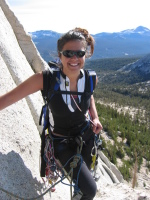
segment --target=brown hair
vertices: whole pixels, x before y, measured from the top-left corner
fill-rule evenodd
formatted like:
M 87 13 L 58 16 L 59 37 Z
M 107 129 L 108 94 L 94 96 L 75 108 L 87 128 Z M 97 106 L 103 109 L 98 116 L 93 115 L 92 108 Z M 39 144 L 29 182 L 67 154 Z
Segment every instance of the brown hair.
M 78 28 L 74 28 L 76 29 L 73 29 L 69 31 L 60 37 L 60 39 L 58 39 L 57 44 L 57 49 L 59 57 L 60 57 L 60 50 L 61 52 L 63 48 L 66 43 L 73 40 L 79 40 L 83 41 L 84 44 L 85 42 L 85 47 L 87 52 L 86 55 L 86 57 L 91 57 L 93 55 L 94 49 L 94 41 L 95 43 L 94 39 L 89 33 L 86 29 Z

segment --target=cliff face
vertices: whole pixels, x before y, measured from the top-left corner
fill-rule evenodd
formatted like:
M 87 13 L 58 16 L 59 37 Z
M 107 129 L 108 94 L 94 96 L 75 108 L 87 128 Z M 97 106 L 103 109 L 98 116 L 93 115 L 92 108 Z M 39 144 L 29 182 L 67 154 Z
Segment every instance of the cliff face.
M 0 112 L 0 186 L 0 200 L 11 200 L 16 199 L 1 190 L 1 188 L 24 198 L 32 198 L 41 194 L 46 187 L 43 182 L 40 176 L 40 147 L 41 143 L 40 136 L 41 128 L 38 124 L 41 108 L 43 104 L 43 100 L 39 91 L 1 111 Z M 14 88 L 23 81 L 35 73 L 47 68 L 48 66 L 40 56 L 29 35 L 25 31 L 23 27 L 10 9 L 5 0 L 0 0 L 0 96 Z M 120 191 L 120 187 L 124 189 L 123 193 L 127 194 L 125 187 L 134 194 L 133 190 L 126 185 L 122 185 L 123 180 L 121 175 L 117 168 L 100 152 L 99 155 L 99 162 L 98 171 L 101 177 L 98 183 L 98 190 L 96 199 L 104 197 L 103 199 L 113 199 L 110 191 L 106 195 L 105 191 L 104 193 L 106 185 L 110 185 L 106 188 L 110 190 L 113 186 L 117 191 L 116 194 Z M 56 188 L 56 190 L 52 195 L 52 199 L 70 199 L 70 192 L 69 187 L 60 183 Z M 39 199 L 50 199 L 50 193 Z M 136 197 L 138 194 L 136 191 L 135 193 Z M 117 196 L 115 196 L 116 200 Z
M 0 112 L 0 180 L 0 187 L 7 189 L 15 194 L 18 194 L 22 196 L 37 196 L 37 191 L 41 188 L 39 172 L 40 143 L 39 131 L 41 129 L 38 125 L 39 115 L 43 101 L 40 92 L 37 93 L 26 98 Z M 29 36 L 25 32 L 22 26 L 7 5 L 5 1 L 0 1 L 0 95 L 4 94 L 15 87 L 30 76 L 36 71 L 46 68 L 46 65 L 39 55 Z M 5 194 L 0 191 L 0 199 L 10 199 L 7 194 Z

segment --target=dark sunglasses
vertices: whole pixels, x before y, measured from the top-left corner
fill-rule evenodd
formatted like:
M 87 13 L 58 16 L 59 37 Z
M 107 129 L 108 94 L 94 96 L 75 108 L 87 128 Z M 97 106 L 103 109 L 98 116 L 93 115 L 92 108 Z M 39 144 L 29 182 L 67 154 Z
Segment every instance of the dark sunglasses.
M 75 55 L 80 58 L 84 56 L 86 52 L 81 50 L 76 51 L 70 50 L 63 50 L 65 51 L 61 51 L 59 52 L 65 56 L 65 57 L 70 58 L 74 56 Z

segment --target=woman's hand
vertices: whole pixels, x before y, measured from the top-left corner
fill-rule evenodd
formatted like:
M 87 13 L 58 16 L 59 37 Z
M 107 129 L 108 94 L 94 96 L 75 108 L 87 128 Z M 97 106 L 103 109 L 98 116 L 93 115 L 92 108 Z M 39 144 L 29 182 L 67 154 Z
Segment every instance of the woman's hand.
M 92 94 L 91 99 L 90 108 L 89 112 L 90 112 L 91 119 L 93 122 L 93 132 L 96 134 L 98 134 L 103 128 L 99 120 L 98 114 L 96 108 L 94 98 Z
M 103 127 L 100 122 L 98 118 L 94 118 L 96 119 L 93 119 L 93 124 L 94 122 L 93 128 L 92 128 L 94 133 L 96 134 L 100 134 L 99 133 L 103 128 Z

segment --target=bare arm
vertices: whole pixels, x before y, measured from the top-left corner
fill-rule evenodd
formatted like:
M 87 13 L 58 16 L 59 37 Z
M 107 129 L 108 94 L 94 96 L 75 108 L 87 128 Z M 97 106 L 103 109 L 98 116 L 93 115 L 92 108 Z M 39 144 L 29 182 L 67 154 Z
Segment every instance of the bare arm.
M 12 104 L 33 93 L 43 89 L 43 76 L 42 72 L 35 74 L 19 85 L 15 88 L 9 92 L 1 96 L 0 97 L 0 110 L 1 110 Z
M 102 126 L 99 120 L 99 119 L 96 108 L 95 103 L 95 101 L 93 95 L 91 97 L 90 109 L 90 113 L 92 118 L 92 120 L 95 125 L 94 127 L 93 125 L 93 132 L 95 132 L 97 134 L 101 131 L 103 127 Z

